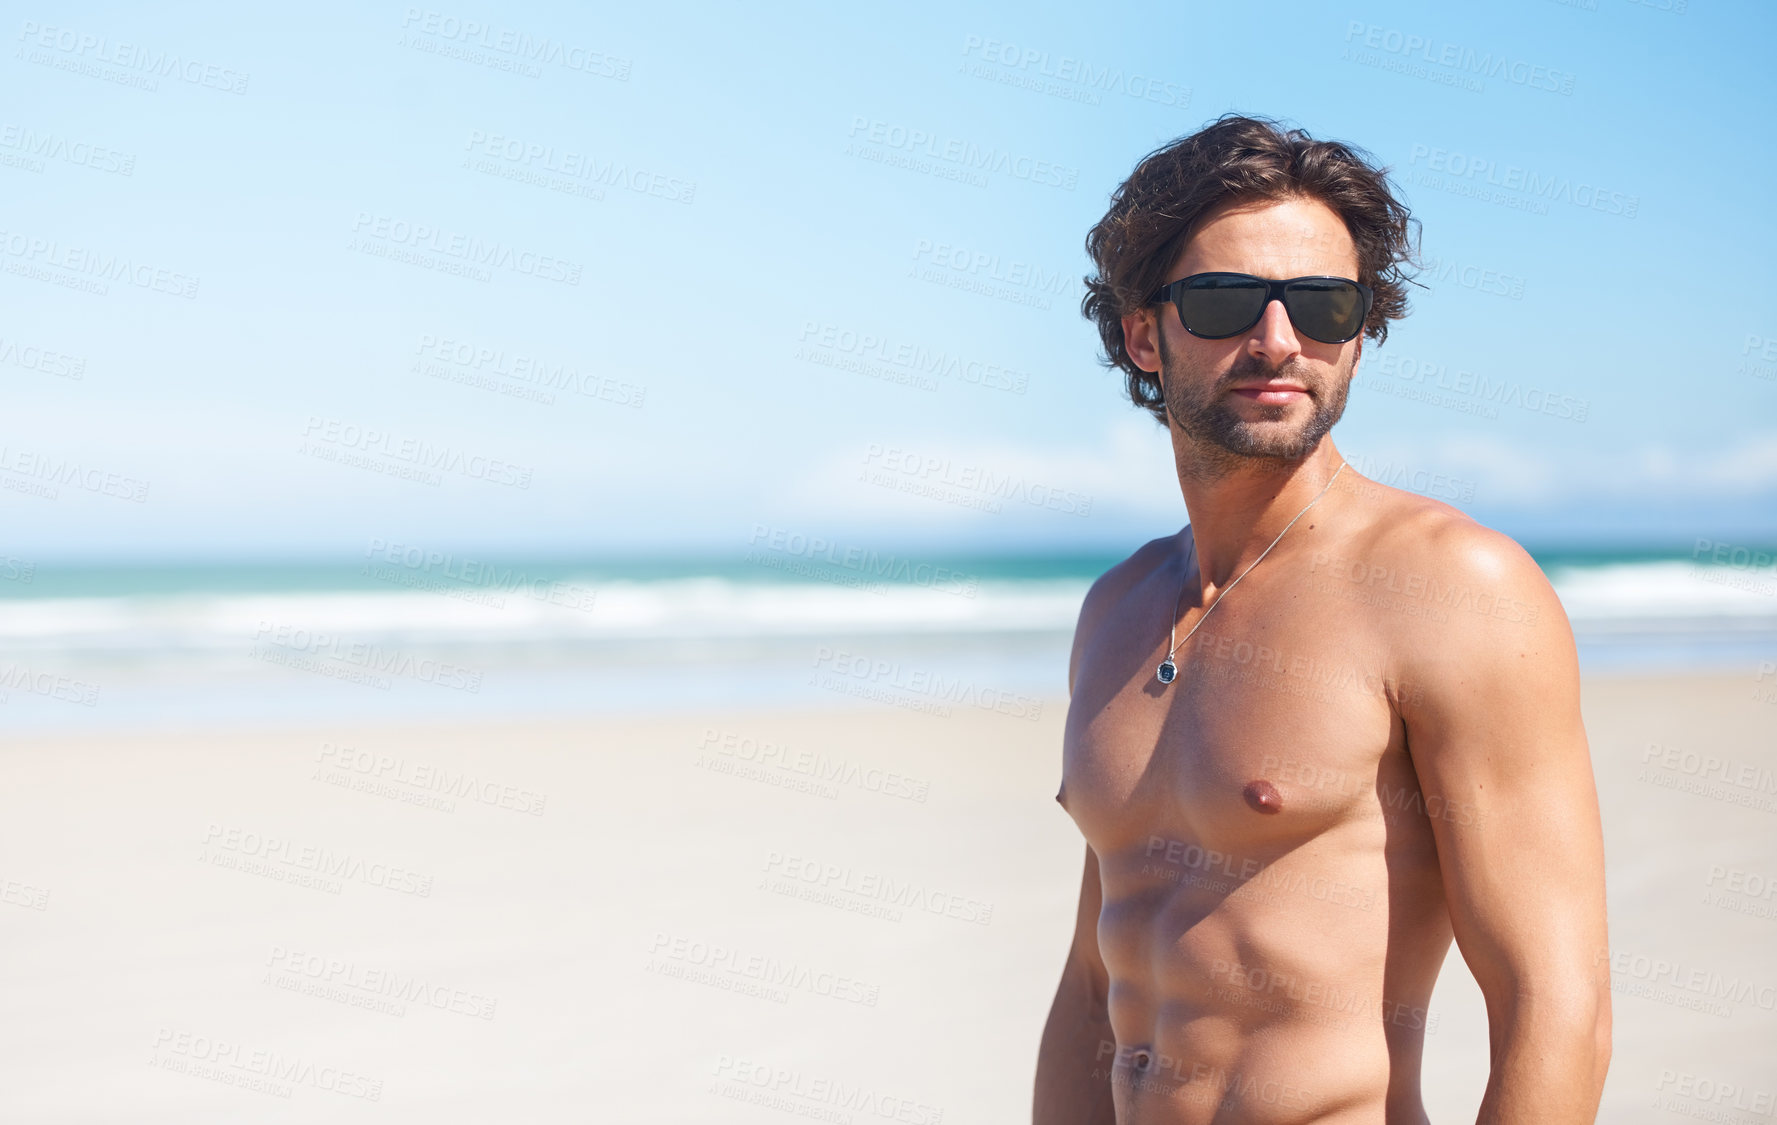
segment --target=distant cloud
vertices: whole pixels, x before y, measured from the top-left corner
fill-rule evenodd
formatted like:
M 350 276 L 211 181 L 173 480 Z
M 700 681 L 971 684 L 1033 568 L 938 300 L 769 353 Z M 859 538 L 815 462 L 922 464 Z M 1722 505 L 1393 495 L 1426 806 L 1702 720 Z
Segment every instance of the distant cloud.
M 1684 449 L 1666 441 L 1652 441 L 1601 453 L 1597 446 L 1565 447 L 1554 443 L 1520 444 L 1495 438 L 1462 437 L 1400 445 L 1365 453 L 1425 466 L 1476 481 L 1478 498 L 1490 506 L 1532 506 L 1653 496 L 1668 500 L 1693 495 L 1717 500 L 1723 496 L 1755 497 L 1777 493 L 1777 433 L 1762 433 L 1722 448 Z

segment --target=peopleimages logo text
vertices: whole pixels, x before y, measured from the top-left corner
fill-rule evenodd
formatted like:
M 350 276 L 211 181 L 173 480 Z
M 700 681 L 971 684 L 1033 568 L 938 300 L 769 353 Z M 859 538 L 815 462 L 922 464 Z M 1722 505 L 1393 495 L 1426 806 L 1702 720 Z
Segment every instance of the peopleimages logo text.
M 1344 41 L 1360 40 L 1364 47 L 1481 77 L 1494 78 L 1529 88 L 1571 95 L 1574 89 L 1575 77 L 1573 73 L 1488 51 L 1484 51 L 1431 37 L 1353 20 L 1348 25 Z
M 1048 51 L 970 34 L 966 39 L 963 54 L 1011 70 L 1029 72 L 1064 83 L 1071 83 L 1095 91 L 1115 92 L 1162 105 L 1182 108 L 1189 103 L 1192 90 L 1164 80 L 1124 71 L 1121 66 L 1095 66 L 1090 62 L 1066 55 L 1053 56 Z
M 461 260 L 476 266 L 509 270 L 521 274 L 578 286 L 581 279 L 584 264 L 516 248 L 497 241 L 487 241 L 474 236 L 392 216 L 359 211 L 351 228 L 355 235 L 419 252 L 437 254 Z
M 1032 183 L 1072 190 L 1077 186 L 1078 170 L 991 146 L 984 146 L 958 137 L 941 137 L 925 130 L 855 115 L 848 134 L 851 139 L 953 164 L 977 172 L 997 172 Z
M 238 95 L 245 93 L 250 79 L 248 74 L 178 55 L 67 28 L 47 26 L 26 19 L 23 23 L 17 39 L 28 47 L 57 52 L 68 61 L 115 66 L 125 71 L 136 71 L 159 78 L 169 78 Z
M 629 59 L 550 37 L 533 35 L 511 28 L 495 26 L 433 10 L 408 7 L 401 24 L 403 30 L 471 48 L 496 52 L 533 63 L 549 63 L 590 75 L 628 82 L 633 62 Z
M 1422 160 L 1429 170 L 1459 181 L 1477 181 L 1490 187 L 1555 202 L 1567 203 L 1586 209 L 1629 218 L 1635 218 L 1639 205 L 1639 195 L 1627 194 L 1563 176 L 1541 174 L 1531 169 L 1470 156 L 1464 153 L 1416 143 L 1412 147 L 1408 164 L 1419 165 Z

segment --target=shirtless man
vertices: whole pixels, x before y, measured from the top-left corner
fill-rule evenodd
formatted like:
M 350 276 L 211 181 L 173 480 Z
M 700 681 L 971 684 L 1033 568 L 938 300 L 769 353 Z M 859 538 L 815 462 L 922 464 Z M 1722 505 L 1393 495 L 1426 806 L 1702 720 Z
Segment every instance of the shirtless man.
M 1453 937 L 1487 1000 L 1491 1067 L 1479 1121 L 1549 1125 L 1594 1121 L 1611 1049 L 1602 838 L 1570 626 L 1548 582 L 1522 548 L 1442 502 L 1364 479 L 1330 441 L 1366 340 L 1407 311 L 1399 262 L 1410 262 L 1410 219 L 1379 172 L 1352 149 L 1233 115 L 1144 159 L 1087 242 L 1098 268 L 1085 304 L 1134 400 L 1168 425 L 1190 526 L 1147 544 L 1102 576 L 1084 599 L 1074 641 L 1059 800 L 1087 841 L 1075 934 L 1039 1049 L 1034 1120 L 1041 1125 L 1100 1123 L 1426 1123 L 1419 1074 L 1432 988 Z M 1168 283 L 1218 271 L 1272 280 L 1333 277 L 1288 291 L 1210 278 L 1162 290 Z

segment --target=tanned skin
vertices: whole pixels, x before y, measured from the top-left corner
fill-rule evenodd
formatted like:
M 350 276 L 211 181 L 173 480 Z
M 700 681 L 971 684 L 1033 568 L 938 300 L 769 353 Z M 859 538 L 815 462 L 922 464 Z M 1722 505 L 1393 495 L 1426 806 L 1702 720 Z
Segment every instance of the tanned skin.
M 1087 843 L 1075 933 L 1040 1047 L 1033 1118 L 1037 1125 L 1295 1125 L 1424 1124 L 1419 1075 L 1432 989 L 1453 938 L 1486 998 L 1491 1071 L 1478 1120 L 1487 1125 L 1577 1125 L 1594 1121 L 1610 1056 L 1610 1009 L 1602 835 L 1570 624 L 1541 570 L 1517 544 L 1437 500 L 1371 482 L 1350 466 L 1177 653 L 1174 683 L 1156 682 L 1181 586 L 1180 639 L 1345 462 L 1317 419 L 1341 410 L 1364 340 L 1332 346 L 1299 335 L 1275 300 L 1249 332 L 1223 341 L 1189 336 L 1169 304 L 1123 318 L 1127 350 L 1141 368 L 1162 373 L 1188 528 L 1147 544 L 1099 578 L 1084 601 L 1074 640 L 1059 794 Z M 1223 269 L 1276 279 L 1318 274 L 1357 278 L 1357 252 L 1339 215 L 1317 199 L 1226 202 L 1205 216 L 1165 280 Z M 1239 450 L 1213 439 L 1196 409 L 1212 412 L 1240 434 Z

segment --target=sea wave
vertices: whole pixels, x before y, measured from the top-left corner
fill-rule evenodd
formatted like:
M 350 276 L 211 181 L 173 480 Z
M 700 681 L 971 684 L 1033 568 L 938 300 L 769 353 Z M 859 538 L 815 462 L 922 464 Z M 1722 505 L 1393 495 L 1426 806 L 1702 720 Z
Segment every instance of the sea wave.
M 1071 632 L 1090 578 L 981 579 L 964 587 L 839 581 L 844 575 L 801 581 L 760 581 L 717 576 L 555 583 L 514 590 L 460 585 L 421 589 L 145 594 L 46 597 L 0 601 L 0 648 L 16 651 L 140 655 L 233 650 L 275 634 L 302 632 L 337 642 L 462 647 L 613 645 L 621 643 L 874 636 L 922 637 L 1047 634 Z M 1777 634 L 1777 578 L 1768 573 L 1669 561 L 1551 568 L 1550 577 L 1577 633 L 1583 638 L 1638 633 L 1717 635 Z
M 775 638 L 896 634 L 1040 633 L 1071 629 L 1089 582 L 1069 580 L 982 583 L 969 594 L 906 585 L 853 589 L 819 583 L 751 583 L 713 577 L 645 582 L 610 582 L 592 588 L 594 596 L 566 605 L 512 591 L 467 601 L 459 591 L 311 592 L 199 595 L 191 594 L 46 598 L 0 604 L 0 648 L 122 654 L 233 649 L 274 633 L 300 630 L 339 641 L 460 646 L 744 638 Z
M 0 668 L 17 689 L 0 691 L 0 721 L 13 731 L 248 723 L 636 712 L 700 708 L 829 707 L 855 703 L 855 692 L 836 692 L 834 668 L 938 677 L 1032 700 L 1065 698 L 1070 638 L 1082 600 L 1101 564 L 1012 573 L 977 566 L 964 581 L 886 582 L 840 569 L 675 575 L 564 573 L 551 581 L 521 584 L 332 582 L 307 571 L 278 577 L 224 575 L 161 586 L 114 573 L 0 599 Z M 1582 666 L 1595 671 L 1715 668 L 1750 676 L 1777 655 L 1777 601 L 1760 573 L 1661 561 L 1550 567 L 1548 572 L 1574 626 Z

